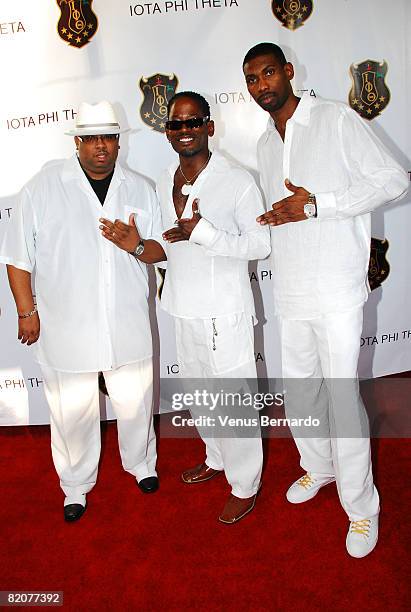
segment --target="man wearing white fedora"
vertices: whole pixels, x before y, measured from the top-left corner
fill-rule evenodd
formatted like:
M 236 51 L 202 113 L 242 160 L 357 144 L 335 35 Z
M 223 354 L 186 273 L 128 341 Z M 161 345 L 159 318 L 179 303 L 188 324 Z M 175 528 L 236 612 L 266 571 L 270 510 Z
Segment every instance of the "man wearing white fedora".
M 98 373 L 102 371 L 117 420 L 119 446 L 123 468 L 135 477 L 140 488 L 146 494 L 158 489 L 156 469 L 156 445 L 152 419 L 152 344 L 147 299 L 148 291 L 146 262 L 163 259 L 163 251 L 156 241 L 161 239 L 161 228 L 157 202 L 153 189 L 143 178 L 124 168 L 117 161 L 121 129 L 111 104 L 104 101 L 94 105 L 82 102 L 77 115 L 75 128 L 67 133 L 74 136 L 77 152 L 71 159 L 51 161 L 23 187 L 0 250 L 0 262 L 7 264 L 10 285 L 17 307 L 19 340 L 28 345 L 36 343 L 36 358 L 41 367 L 50 414 L 52 457 L 65 495 L 64 508 L 65 521 L 79 520 L 86 508 L 86 495 L 96 483 L 100 451 L 100 425 Z M 136 223 L 143 239 L 133 255 L 120 250 L 101 236 L 99 225 L 101 216 Z M 36 304 L 33 299 L 31 281 L 34 268 Z

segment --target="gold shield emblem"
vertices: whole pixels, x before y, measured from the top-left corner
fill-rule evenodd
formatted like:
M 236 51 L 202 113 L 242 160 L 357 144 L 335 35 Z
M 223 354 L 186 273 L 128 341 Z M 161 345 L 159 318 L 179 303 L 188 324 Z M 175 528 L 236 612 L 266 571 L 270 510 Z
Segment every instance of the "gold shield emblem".
M 379 239 L 372 237 L 371 240 L 371 246 L 368 275 L 368 279 L 371 290 L 378 288 L 386 279 L 388 276 L 390 271 L 390 267 L 386 258 L 386 254 L 389 247 L 389 242 L 385 239 Z
M 144 97 L 140 110 L 140 115 L 144 123 L 156 131 L 164 133 L 165 129 L 165 123 L 167 119 L 167 106 L 168 102 L 174 94 L 178 85 L 178 79 L 174 74 L 169 76 L 158 73 L 147 78 L 142 77 L 140 81 L 139 85 Z
M 358 64 L 351 64 L 350 69 L 350 73 L 353 83 L 349 95 L 349 105 L 359 114 L 364 118 L 370 120 L 379 115 L 384 109 L 390 101 L 390 92 L 384 80 L 388 69 L 386 61 L 378 62 L 371 60 L 367 60 Z
M 80 48 L 87 44 L 96 32 L 98 25 L 98 21 L 96 16 L 91 7 L 93 0 L 56 0 L 61 12 L 60 18 L 58 22 L 57 30 L 60 37 L 72 47 Z
M 272 11 L 274 15 L 282 24 L 286 28 L 293 31 L 302 26 L 311 14 L 313 10 L 313 4 L 312 0 L 272 0 Z

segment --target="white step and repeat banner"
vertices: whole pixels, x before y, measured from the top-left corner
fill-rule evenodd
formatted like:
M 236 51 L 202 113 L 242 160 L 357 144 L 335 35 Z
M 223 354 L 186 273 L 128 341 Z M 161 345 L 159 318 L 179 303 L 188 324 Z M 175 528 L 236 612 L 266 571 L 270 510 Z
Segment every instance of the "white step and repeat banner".
M 71 127 L 80 101 L 112 100 L 122 123 L 133 130 L 121 138 L 121 161 L 155 182 L 160 171 L 171 162 L 174 155 L 164 135 L 165 101 L 176 90 L 197 90 L 209 100 L 217 129 L 211 147 L 221 149 L 255 172 L 255 144 L 268 118 L 249 98 L 242 74 L 242 58 L 249 48 L 260 41 L 278 42 L 295 68 L 294 90 L 345 101 L 371 122 L 372 127 L 407 170 L 411 167 L 410 91 L 411 5 L 409 0 L 183 0 L 135 3 L 129 0 L 0 0 L 1 95 L 0 100 L 0 240 L 12 214 L 15 197 L 22 185 L 50 159 L 69 157 L 74 149 L 73 139 L 63 134 Z M 370 275 L 374 289 L 366 306 L 359 375 L 373 377 L 411 369 L 411 300 L 409 232 L 411 225 L 411 209 L 406 201 L 375 213 L 373 219 L 374 245 Z M 32 357 L 32 349 L 20 345 L 16 338 L 17 324 L 15 306 L 7 284 L 5 268 L 0 266 L 0 425 L 49 422 L 39 369 Z M 278 340 L 272 309 L 272 279 L 267 261 L 250 267 L 250 281 L 254 289 L 260 321 L 256 329 L 256 358 L 260 376 L 280 376 Z M 157 369 L 162 378 L 178 378 L 171 319 L 159 311 L 155 345 L 161 337 L 161 356 L 157 350 Z M 105 416 L 112 417 L 109 405 Z

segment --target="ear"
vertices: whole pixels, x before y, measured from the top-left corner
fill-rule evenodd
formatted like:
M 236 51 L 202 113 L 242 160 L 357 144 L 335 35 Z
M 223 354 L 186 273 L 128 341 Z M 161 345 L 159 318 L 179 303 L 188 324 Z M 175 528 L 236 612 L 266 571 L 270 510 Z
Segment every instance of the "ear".
M 215 125 L 213 120 L 210 120 L 207 125 L 207 128 L 208 136 L 211 137 L 214 135 L 215 129 Z
M 289 62 L 287 62 L 284 66 L 284 71 L 289 81 L 291 81 L 294 77 L 294 69 L 293 65 Z
M 78 149 L 80 142 L 81 142 L 77 136 L 75 136 L 74 139 L 76 147 L 76 149 Z

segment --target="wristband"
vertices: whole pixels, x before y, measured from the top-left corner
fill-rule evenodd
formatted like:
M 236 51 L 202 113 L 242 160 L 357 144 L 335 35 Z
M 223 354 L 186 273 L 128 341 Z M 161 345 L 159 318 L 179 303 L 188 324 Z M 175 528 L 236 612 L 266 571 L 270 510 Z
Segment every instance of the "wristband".
M 37 306 L 34 306 L 34 308 L 31 312 L 24 314 L 18 314 L 18 318 L 21 319 L 27 318 L 32 316 L 33 315 L 37 312 Z

